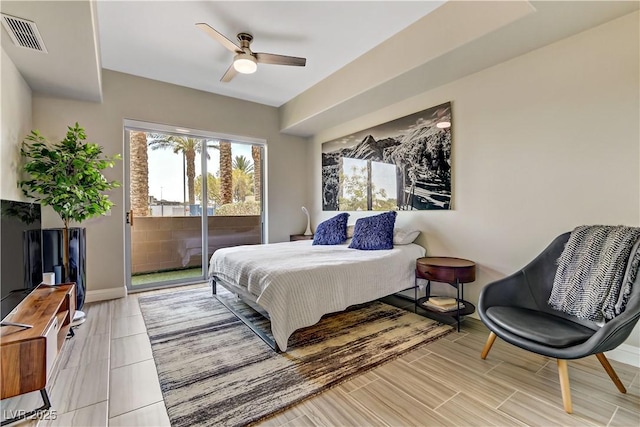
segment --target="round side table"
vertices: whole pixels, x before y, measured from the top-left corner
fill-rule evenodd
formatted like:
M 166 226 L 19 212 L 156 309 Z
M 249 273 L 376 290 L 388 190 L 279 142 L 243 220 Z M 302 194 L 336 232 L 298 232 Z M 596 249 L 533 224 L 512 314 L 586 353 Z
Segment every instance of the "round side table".
M 464 284 L 475 281 L 476 273 L 476 264 L 472 261 L 464 259 L 451 257 L 423 257 L 416 260 L 416 281 L 419 277 L 428 281 L 426 289 L 426 297 L 418 299 L 417 305 L 427 311 L 441 315 L 453 317 L 457 320 L 457 330 L 460 331 L 460 324 L 461 316 L 472 314 L 475 310 L 475 306 L 468 301 L 464 300 Z M 431 281 L 446 283 L 456 288 L 457 294 L 456 298 L 457 304 L 457 309 L 449 311 L 439 311 L 429 307 L 425 307 L 424 302 L 428 300 L 431 296 Z M 462 302 L 463 308 L 459 307 Z

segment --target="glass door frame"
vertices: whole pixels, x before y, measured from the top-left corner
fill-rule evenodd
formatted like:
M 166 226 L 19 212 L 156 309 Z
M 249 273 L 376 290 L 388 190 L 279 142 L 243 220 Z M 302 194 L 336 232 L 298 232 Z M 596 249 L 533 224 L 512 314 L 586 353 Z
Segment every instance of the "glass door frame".
M 260 206 L 261 240 L 264 244 L 267 233 L 266 226 L 266 208 L 267 202 L 265 198 L 267 185 L 266 157 L 267 153 L 267 141 L 263 139 L 226 134 L 189 128 L 128 119 L 123 119 L 123 136 L 124 156 L 123 161 L 124 169 L 124 216 L 123 220 L 124 234 L 124 255 L 125 275 L 124 279 L 128 293 L 132 293 L 168 287 L 184 286 L 201 283 L 207 280 L 208 274 L 208 201 L 206 197 L 202 197 L 201 228 L 202 275 L 187 279 L 178 279 L 133 286 L 132 281 L 132 245 L 131 228 L 128 215 L 131 211 L 130 182 L 130 131 L 153 132 L 178 136 L 187 136 L 206 139 L 225 140 L 236 144 L 259 145 L 261 149 L 261 201 Z M 201 163 L 202 177 L 206 177 L 208 172 L 208 164 L 207 157 L 201 150 Z M 207 180 L 203 178 L 202 187 L 202 194 L 207 194 Z M 206 151 L 204 144 L 201 149 Z

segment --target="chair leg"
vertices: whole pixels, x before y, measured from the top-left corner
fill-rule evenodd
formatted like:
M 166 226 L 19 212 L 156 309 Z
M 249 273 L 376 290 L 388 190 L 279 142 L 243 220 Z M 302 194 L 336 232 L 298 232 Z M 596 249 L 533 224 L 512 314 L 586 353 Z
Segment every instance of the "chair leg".
M 605 353 L 597 353 L 596 356 L 605 370 L 621 393 L 626 393 L 626 389 L 617 375 L 615 371 L 604 354 Z
M 487 356 L 496 338 L 497 337 L 495 333 L 491 331 L 488 338 L 486 343 L 482 351 L 481 356 L 482 359 L 486 359 Z
M 568 365 L 566 360 L 562 359 L 557 359 L 557 363 L 560 383 L 563 402 L 564 408 L 567 413 L 572 414 L 572 406 L 570 389 L 568 371 Z

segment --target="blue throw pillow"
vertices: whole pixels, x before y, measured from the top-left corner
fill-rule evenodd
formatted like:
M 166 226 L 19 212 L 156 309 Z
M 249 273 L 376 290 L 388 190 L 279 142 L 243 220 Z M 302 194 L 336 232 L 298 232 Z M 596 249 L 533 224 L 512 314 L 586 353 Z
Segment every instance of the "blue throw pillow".
M 353 238 L 349 248 L 365 250 L 378 250 L 393 249 L 393 232 L 397 213 L 393 210 L 382 214 L 364 218 L 361 218 L 356 221 Z
M 320 223 L 316 228 L 313 243 L 313 245 L 336 245 L 345 242 L 347 238 L 346 232 L 347 228 L 347 222 L 349 215 L 348 213 L 342 213 Z

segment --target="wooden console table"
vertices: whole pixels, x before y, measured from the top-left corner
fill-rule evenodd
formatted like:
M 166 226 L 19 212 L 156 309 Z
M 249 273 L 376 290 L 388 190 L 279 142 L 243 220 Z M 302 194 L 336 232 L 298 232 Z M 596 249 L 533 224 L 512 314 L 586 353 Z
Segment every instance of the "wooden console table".
M 27 296 L 2 322 L 22 324 L 32 326 L 28 328 L 17 326 L 2 326 L 0 330 L 0 399 L 10 398 L 21 394 L 39 390 L 45 405 L 18 418 L 26 418 L 36 413 L 50 408 L 50 403 L 45 387 L 54 365 L 55 360 L 63 345 L 73 319 L 76 301 L 75 284 L 69 283 L 58 285 L 40 285 Z M 2 425 L 18 421 L 16 419 L 2 421 Z
M 290 241 L 308 240 L 312 240 L 314 239 L 314 235 L 294 234 L 292 235 L 290 235 Z
M 428 280 L 426 291 L 426 297 L 418 299 L 416 304 L 421 308 L 430 312 L 445 316 L 454 317 L 457 321 L 457 330 L 460 331 L 460 324 L 461 316 L 471 314 L 475 311 L 475 307 L 468 301 L 464 300 L 464 283 L 475 282 L 476 270 L 476 264 L 472 261 L 460 258 L 446 257 L 423 257 L 416 260 L 416 278 L 422 278 Z M 457 292 L 456 300 L 457 302 L 457 310 L 446 312 L 436 311 L 424 306 L 423 303 L 431 297 L 431 281 L 446 283 L 456 288 Z M 463 308 L 459 307 L 461 302 L 464 306 Z

